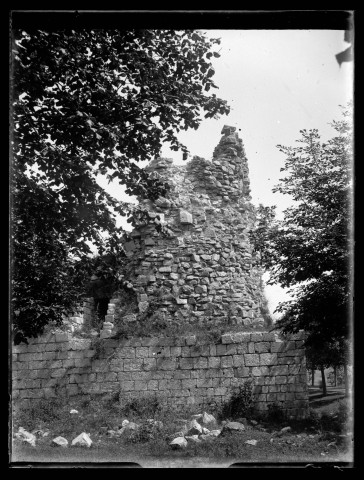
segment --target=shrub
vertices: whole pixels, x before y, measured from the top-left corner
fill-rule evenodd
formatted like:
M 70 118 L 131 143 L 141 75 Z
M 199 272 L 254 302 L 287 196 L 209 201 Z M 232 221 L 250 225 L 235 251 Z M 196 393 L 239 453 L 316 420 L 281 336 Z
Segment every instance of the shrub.
M 271 403 L 273 404 L 268 404 L 268 411 L 265 419 L 274 423 L 280 423 L 284 421 L 286 417 L 285 413 L 280 406 L 276 403 Z
M 237 419 L 242 417 L 249 418 L 253 411 L 254 404 L 253 383 L 253 379 L 248 379 L 250 380 L 245 381 L 242 386 L 238 387 L 232 394 L 229 400 L 222 405 L 220 412 L 220 416 L 223 418 Z
M 37 428 L 43 424 L 47 424 L 62 419 L 63 414 L 64 402 L 63 398 L 54 398 L 50 399 L 42 399 L 35 401 L 28 407 L 19 407 L 14 409 L 13 416 L 14 426 L 16 424 L 25 428 L 32 429 Z
M 139 397 L 133 398 L 128 401 L 121 408 L 121 413 L 127 417 L 131 416 L 133 417 L 152 418 L 161 411 L 162 407 L 159 399 L 155 396 L 150 396 L 146 397 Z
M 148 419 L 141 424 L 137 430 L 131 431 L 128 436 L 127 441 L 134 443 L 145 443 L 150 441 L 156 439 L 163 429 L 163 425 L 162 422 L 159 422 L 152 419 Z

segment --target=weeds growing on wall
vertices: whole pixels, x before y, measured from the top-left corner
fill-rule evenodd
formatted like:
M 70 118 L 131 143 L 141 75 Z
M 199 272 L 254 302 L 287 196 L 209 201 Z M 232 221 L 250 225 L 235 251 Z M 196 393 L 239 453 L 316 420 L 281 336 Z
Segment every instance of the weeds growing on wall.
M 280 405 L 276 403 L 271 403 L 273 404 L 268 404 L 268 411 L 266 415 L 266 419 L 271 422 L 274 423 L 281 423 L 285 420 L 286 416 Z
M 253 412 L 254 406 L 253 379 L 249 378 L 240 386 L 235 389 L 232 394 L 228 401 L 223 404 L 219 416 L 221 417 L 233 419 L 244 418 L 250 418 Z

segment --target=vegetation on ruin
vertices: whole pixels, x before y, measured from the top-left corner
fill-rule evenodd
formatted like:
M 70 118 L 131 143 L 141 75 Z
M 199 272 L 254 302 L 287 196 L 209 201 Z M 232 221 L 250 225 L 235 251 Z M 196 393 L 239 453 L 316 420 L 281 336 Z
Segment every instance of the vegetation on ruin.
M 353 238 L 352 184 L 353 137 L 352 108 L 350 104 L 343 109 L 343 117 L 331 123 L 337 135 L 323 143 L 317 130 L 302 130 L 299 145 L 292 147 L 277 145 L 286 158 L 284 166 L 281 170 L 285 175 L 273 191 L 293 196 L 293 205 L 284 211 L 284 220 L 275 220 L 274 207 L 260 207 L 258 211 L 258 227 L 253 238 L 257 250 L 261 252 L 261 262 L 270 272 L 269 284 L 278 283 L 284 287 L 290 287 L 294 296 L 293 300 L 282 302 L 276 310 L 283 315 L 276 325 L 288 333 L 303 329 L 309 334 L 306 342 L 309 363 L 311 367 L 321 368 L 347 364 L 349 359 L 350 318 L 352 311 Z
M 185 159 L 188 151 L 175 136 L 180 130 L 197 129 L 203 118 L 216 118 L 229 112 L 229 105 L 212 92 L 215 87 L 212 59 L 220 56 L 218 52 L 219 39 L 211 39 L 199 31 L 149 30 L 66 30 L 62 31 L 31 30 L 12 32 L 12 118 L 13 124 L 11 178 L 12 204 L 12 286 L 11 291 L 13 326 L 16 344 L 40 333 L 48 321 L 62 322 L 62 314 L 70 311 L 84 293 L 84 288 L 94 264 L 90 257 L 92 244 L 102 258 L 107 253 L 121 260 L 123 253 L 120 240 L 124 232 L 116 226 L 116 215 L 128 216 L 134 226 L 144 215 L 141 209 L 115 199 L 97 184 L 97 175 L 105 175 L 109 181 L 116 180 L 125 187 L 125 193 L 153 200 L 167 191 L 168 186 L 138 166 L 138 162 L 158 156 L 163 142 L 169 142 L 173 150 L 182 150 Z M 105 277 L 113 276 L 116 266 L 105 261 L 100 267 Z M 157 217 L 155 223 L 157 230 L 162 228 Z
M 69 399 L 57 398 L 34 402 L 30 408 L 19 408 L 14 414 L 13 422 L 14 432 L 21 426 L 31 431 L 49 432 L 47 436 L 37 435 L 36 446 L 20 445 L 19 439 L 14 440 L 12 451 L 14 461 L 77 461 L 82 457 L 83 462 L 107 461 L 118 462 L 134 461 L 143 464 L 162 460 L 186 462 L 193 459 L 195 467 L 206 461 L 210 467 L 212 462 L 237 461 L 246 463 L 253 462 L 265 463 L 294 462 L 328 462 L 351 461 L 352 419 L 342 394 L 330 395 L 319 403 L 312 401 L 307 418 L 300 420 L 286 420 L 276 407 L 263 416 L 248 415 L 242 420 L 246 423 L 245 432 L 223 436 L 196 444 L 189 443 L 186 449 L 174 452 L 169 446 L 173 434 L 181 429 L 185 419 L 190 419 L 192 414 L 202 412 L 193 405 L 180 406 L 177 411 L 167 408 L 156 398 L 135 397 L 121 407 L 117 393 L 103 397 L 96 395 L 81 399 L 73 398 Z M 91 449 L 79 447 L 55 448 L 51 446 L 51 440 L 60 434 L 70 441 L 83 431 L 88 432 L 93 442 Z M 117 429 L 125 418 L 142 426 L 137 434 L 130 432 L 118 437 L 109 436 L 108 430 Z M 215 415 L 220 429 L 224 420 L 240 420 L 234 416 L 223 414 L 223 405 L 219 408 L 207 408 L 208 413 Z M 147 420 L 152 418 L 163 423 L 153 430 L 147 428 Z M 291 430 L 284 434 L 279 433 L 282 427 L 290 426 Z M 244 442 L 253 439 L 257 440 L 257 446 L 248 445 Z M 76 408 L 79 414 L 70 414 L 71 408 Z M 257 425 L 250 422 L 255 418 Z

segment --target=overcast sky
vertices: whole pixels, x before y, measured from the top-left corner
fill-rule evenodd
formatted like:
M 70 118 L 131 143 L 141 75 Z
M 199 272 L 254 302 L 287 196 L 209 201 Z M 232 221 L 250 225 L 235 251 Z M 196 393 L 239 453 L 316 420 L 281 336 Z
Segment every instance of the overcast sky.
M 317 128 L 325 140 L 335 135 L 328 123 L 340 117 L 340 105 L 345 105 L 353 96 L 353 63 L 343 63 L 340 68 L 334 56 L 349 46 L 344 40 L 344 31 L 332 30 L 207 30 L 208 36 L 221 38 L 220 51 L 221 57 L 213 61 L 215 71 L 214 82 L 220 87 L 214 91 L 220 98 L 227 100 L 231 108 L 230 114 L 217 120 L 205 119 L 199 129 L 180 133 L 179 138 L 189 149 L 191 153 L 211 160 L 213 151 L 221 136 L 220 132 L 224 124 L 235 126 L 244 144 L 250 172 L 252 203 L 277 206 L 277 212 L 280 218 L 283 210 L 290 204 L 290 197 L 271 192 L 281 175 L 280 169 L 284 163 L 284 155 L 276 148 L 276 144 L 293 145 L 300 136 L 299 130 Z M 265 288 L 271 311 L 286 295 L 278 285 Z M 126 200 L 123 190 L 117 183 L 108 185 L 100 179 L 99 183 L 117 198 Z M 166 145 L 162 151 L 162 155 L 174 159 L 175 164 L 183 164 L 181 152 L 173 152 Z

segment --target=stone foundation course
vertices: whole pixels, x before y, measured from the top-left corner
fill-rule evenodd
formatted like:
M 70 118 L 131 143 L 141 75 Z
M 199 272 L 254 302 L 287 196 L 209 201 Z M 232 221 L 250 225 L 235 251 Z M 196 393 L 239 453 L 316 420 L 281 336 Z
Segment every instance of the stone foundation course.
M 215 342 L 200 340 L 193 335 L 177 338 L 166 337 L 162 338 L 100 339 L 95 340 L 75 337 L 70 333 L 52 333 L 36 339 L 29 339 L 29 345 L 21 344 L 13 347 L 12 378 L 12 400 L 30 403 L 34 399 L 81 395 L 115 393 L 120 394 L 120 402 L 127 402 L 132 398 L 144 396 L 156 396 L 172 406 L 194 404 L 204 407 L 217 405 L 228 400 L 235 388 L 244 384 L 249 378 L 253 378 L 255 406 L 260 411 L 268 410 L 269 405 L 277 404 L 292 418 L 305 417 L 308 407 L 308 391 L 305 352 L 303 347 L 304 336 L 300 333 L 283 340 L 274 332 L 240 333 L 225 333 Z

